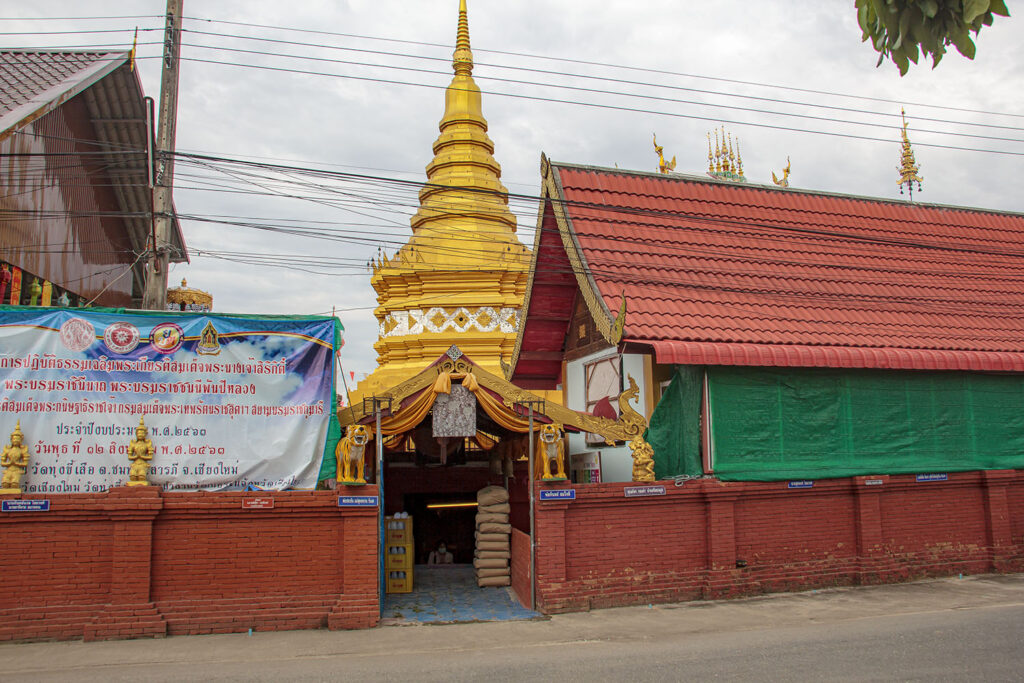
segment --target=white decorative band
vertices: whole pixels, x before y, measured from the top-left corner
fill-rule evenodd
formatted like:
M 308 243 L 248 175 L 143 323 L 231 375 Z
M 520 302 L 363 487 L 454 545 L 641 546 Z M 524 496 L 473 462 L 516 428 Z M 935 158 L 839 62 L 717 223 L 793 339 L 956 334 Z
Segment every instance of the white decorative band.
M 520 309 L 511 307 L 497 309 L 493 307 L 481 307 L 474 310 L 463 307 L 454 308 L 434 307 L 426 310 L 398 311 L 388 314 L 380 324 L 379 331 L 380 338 L 428 333 L 456 332 L 460 333 L 470 331 L 491 332 L 498 331 L 509 334 L 516 333 L 519 321 Z

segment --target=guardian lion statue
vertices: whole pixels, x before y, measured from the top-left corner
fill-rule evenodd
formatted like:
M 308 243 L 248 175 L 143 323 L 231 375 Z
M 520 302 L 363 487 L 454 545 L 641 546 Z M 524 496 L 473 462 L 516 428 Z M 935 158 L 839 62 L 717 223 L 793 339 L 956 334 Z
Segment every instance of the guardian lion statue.
M 561 424 L 543 424 L 539 430 L 535 467 L 535 473 L 540 475 L 542 480 L 566 480 L 564 469 L 564 431 Z M 556 463 L 557 472 L 552 475 L 552 460 Z
M 336 451 L 338 482 L 352 484 L 365 484 L 364 473 L 366 447 L 373 435 L 372 428 L 362 425 L 351 425 L 346 428 L 345 436 L 339 441 Z

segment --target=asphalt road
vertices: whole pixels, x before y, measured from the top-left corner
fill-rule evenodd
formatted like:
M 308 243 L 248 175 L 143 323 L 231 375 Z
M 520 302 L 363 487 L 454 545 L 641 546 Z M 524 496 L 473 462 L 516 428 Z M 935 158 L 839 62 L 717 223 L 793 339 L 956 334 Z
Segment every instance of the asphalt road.
M 0 645 L 0 679 L 7 681 L 306 681 L 319 680 L 474 681 L 555 680 L 559 681 L 688 680 L 800 681 L 809 680 L 1024 681 L 1024 575 L 944 579 L 893 586 L 827 590 L 740 600 L 604 610 L 528 622 L 392 627 L 356 632 L 309 631 L 184 637 L 137 641 L 12 644 Z

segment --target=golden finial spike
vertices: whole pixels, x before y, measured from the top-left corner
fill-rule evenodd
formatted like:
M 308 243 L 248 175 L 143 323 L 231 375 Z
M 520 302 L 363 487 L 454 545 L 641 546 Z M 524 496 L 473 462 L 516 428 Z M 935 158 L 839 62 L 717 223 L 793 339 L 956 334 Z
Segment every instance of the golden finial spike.
M 453 56 L 453 67 L 456 74 L 471 75 L 473 67 L 473 59 L 470 44 L 466 0 L 460 0 L 459 15 L 456 46 Z
M 905 110 L 901 107 L 902 128 L 901 133 L 902 139 L 901 166 L 897 169 L 900 175 L 899 184 L 901 194 L 905 193 L 902 186 L 906 185 L 911 201 L 913 197 L 913 185 L 916 181 L 918 187 L 918 191 L 921 192 L 923 178 L 918 175 L 919 166 L 916 162 L 909 138 L 907 132 L 908 124 L 905 117 Z
M 740 150 L 740 143 L 737 137 L 736 144 L 736 161 L 737 175 L 741 177 L 743 176 L 743 167 L 741 155 Z
M 714 170 L 716 173 L 720 173 L 722 169 L 721 164 L 721 150 L 719 140 L 718 130 L 717 129 L 714 131 L 715 137 L 715 159 Z
M 708 169 L 708 173 L 714 172 L 714 159 L 711 144 L 711 137 L 710 132 L 707 133 L 708 147 L 708 160 L 709 164 Z

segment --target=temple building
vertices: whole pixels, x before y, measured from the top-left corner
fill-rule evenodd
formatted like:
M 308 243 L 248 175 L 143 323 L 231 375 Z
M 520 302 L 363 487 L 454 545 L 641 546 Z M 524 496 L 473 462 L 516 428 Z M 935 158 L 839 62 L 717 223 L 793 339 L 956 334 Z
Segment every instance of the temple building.
M 423 370 L 454 344 L 487 370 L 502 375 L 502 363 L 511 359 L 529 267 L 529 250 L 516 238 L 516 218 L 509 209 L 507 191 L 500 181 L 501 167 L 493 157 L 494 145 L 487 134 L 488 124 L 482 113 L 481 93 L 472 76 L 473 62 L 465 0 L 460 3 L 456 46 L 453 58 L 454 76 L 446 92 L 444 114 L 440 122 L 440 134 L 433 146 L 434 158 L 427 166 L 427 182 L 419 193 L 420 207 L 411 220 L 413 235 L 393 257 L 384 256 L 374 263 L 372 281 L 379 303 L 375 313 L 379 323 L 378 368 L 353 390 L 353 401 L 376 394 Z

